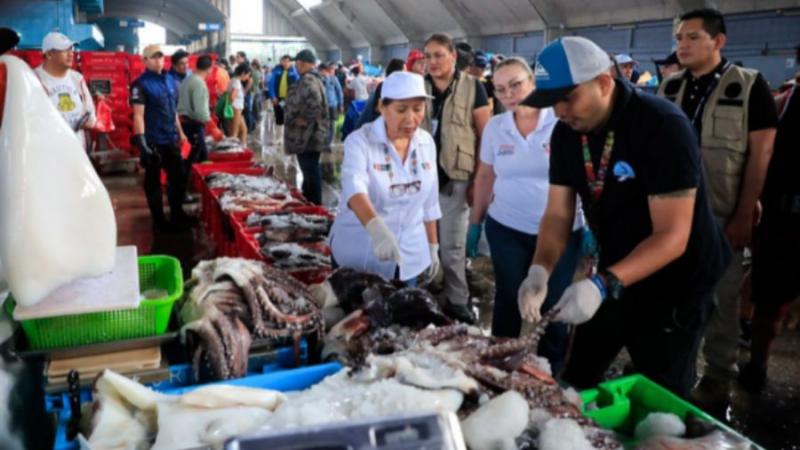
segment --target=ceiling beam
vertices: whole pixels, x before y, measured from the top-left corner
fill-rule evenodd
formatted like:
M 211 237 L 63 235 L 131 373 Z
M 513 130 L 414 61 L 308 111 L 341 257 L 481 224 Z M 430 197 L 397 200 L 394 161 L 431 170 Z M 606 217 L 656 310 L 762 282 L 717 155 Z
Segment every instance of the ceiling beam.
M 382 43 L 378 34 L 370 31 L 365 25 L 365 21 L 358 17 L 356 13 L 345 4 L 343 0 L 334 0 L 330 1 L 347 20 L 352 25 L 354 29 L 362 35 L 371 46 L 380 46 Z
M 314 9 L 311 11 L 303 10 L 307 16 L 319 26 L 331 39 L 339 48 L 343 53 L 346 51 L 350 51 L 353 46 L 347 36 L 343 35 L 335 25 L 329 21 L 329 20 L 319 7 Z
M 170 14 L 164 14 L 160 15 L 150 12 L 145 12 L 137 8 L 128 6 L 130 7 L 121 7 L 105 8 L 104 13 L 101 17 L 133 17 L 155 23 L 180 34 L 188 34 L 197 32 L 196 25 L 183 19 L 181 17 Z
M 306 37 L 313 46 L 318 49 L 329 49 L 332 43 L 327 39 L 322 37 L 323 35 L 320 30 L 311 31 L 311 29 L 300 22 L 300 19 L 293 15 L 293 11 L 290 11 L 288 7 L 280 1 L 276 0 L 271 0 L 271 3 L 275 10 L 285 18 L 298 33 Z
M 528 0 L 529 3 L 546 28 L 557 28 L 566 25 L 565 17 L 561 10 L 554 4 L 552 0 Z
M 395 6 L 390 0 L 372 0 L 382 9 L 385 14 L 400 30 L 409 42 L 410 47 L 414 48 L 420 46 L 423 41 L 426 37 L 426 32 L 420 28 L 404 15 L 402 11 Z
M 444 8 L 452 17 L 463 31 L 467 37 L 476 36 L 480 36 L 480 23 L 472 17 L 478 16 L 471 11 L 466 4 L 458 0 L 439 0 L 440 3 Z

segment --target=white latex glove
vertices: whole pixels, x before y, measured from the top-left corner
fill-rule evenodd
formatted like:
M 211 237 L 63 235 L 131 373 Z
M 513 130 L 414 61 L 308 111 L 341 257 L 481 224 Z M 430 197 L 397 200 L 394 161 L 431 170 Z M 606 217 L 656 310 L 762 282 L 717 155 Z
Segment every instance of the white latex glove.
M 438 272 L 440 268 L 441 264 L 439 256 L 439 244 L 429 244 L 429 247 L 431 263 L 427 271 L 427 276 L 432 279 Z
M 540 310 L 547 294 L 547 287 L 549 276 L 548 272 L 542 265 L 533 265 L 529 268 L 528 275 L 522 283 L 518 291 L 518 304 L 521 316 L 525 320 L 532 323 L 535 323 L 542 319 Z
M 555 307 L 561 309 L 554 319 L 555 321 L 573 324 L 581 324 L 591 319 L 599 308 L 603 300 L 603 296 L 595 282 L 588 278 L 574 283 L 568 287 Z
M 398 244 L 395 237 L 382 218 L 377 216 L 367 223 L 366 228 L 371 237 L 374 253 L 379 261 L 387 261 L 391 260 L 400 265 L 402 261 Z

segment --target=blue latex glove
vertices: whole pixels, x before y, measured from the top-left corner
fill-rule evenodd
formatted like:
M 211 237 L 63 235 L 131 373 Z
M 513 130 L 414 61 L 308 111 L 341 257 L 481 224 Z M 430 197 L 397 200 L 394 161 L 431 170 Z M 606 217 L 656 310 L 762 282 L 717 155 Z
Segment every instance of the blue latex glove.
M 478 256 L 478 246 L 482 231 L 482 224 L 470 224 L 468 229 L 466 247 L 467 257 L 474 257 Z
M 581 236 L 581 240 L 580 257 L 586 257 L 595 255 L 598 249 L 596 240 L 592 231 L 587 227 L 583 227 Z

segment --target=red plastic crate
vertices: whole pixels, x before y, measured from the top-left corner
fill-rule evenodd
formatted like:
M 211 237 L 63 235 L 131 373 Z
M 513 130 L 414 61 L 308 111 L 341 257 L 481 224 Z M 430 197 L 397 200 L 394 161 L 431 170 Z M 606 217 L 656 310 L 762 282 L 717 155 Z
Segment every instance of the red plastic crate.
M 107 101 L 112 111 L 112 114 L 127 115 L 132 114 L 132 107 L 127 99 L 109 98 L 108 97 Z
M 39 50 L 13 50 L 8 53 L 18 57 L 24 61 L 32 68 L 34 68 L 42 64 L 44 58 L 43 53 Z
M 123 52 L 88 51 L 83 51 L 79 53 L 81 66 L 84 70 L 88 69 L 103 68 L 128 68 L 128 55 Z
M 261 175 L 265 174 L 265 168 L 253 167 L 253 161 L 230 161 L 228 162 L 205 162 L 192 165 L 192 171 L 190 183 L 193 188 L 196 192 L 200 192 L 206 176 L 214 172 L 238 173 L 236 172 L 230 172 L 242 169 L 249 169 L 251 175 Z
M 254 153 L 251 149 L 246 149 L 241 152 L 226 153 L 212 152 L 209 153 L 209 160 L 216 162 L 245 161 L 250 161 L 253 159 Z

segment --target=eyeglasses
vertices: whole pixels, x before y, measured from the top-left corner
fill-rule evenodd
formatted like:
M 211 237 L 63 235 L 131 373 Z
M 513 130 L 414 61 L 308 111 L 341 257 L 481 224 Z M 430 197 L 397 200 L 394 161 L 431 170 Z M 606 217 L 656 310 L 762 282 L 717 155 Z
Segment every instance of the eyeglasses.
M 524 82 L 530 79 L 530 77 L 522 80 L 515 80 L 509 83 L 508 88 L 502 87 L 495 87 L 495 94 L 499 96 L 504 96 L 507 94 L 513 95 L 519 92 Z
M 390 195 L 393 197 L 399 197 L 405 194 L 414 194 L 420 191 L 421 187 L 421 180 L 417 180 L 412 182 L 406 183 L 402 183 L 390 185 Z

